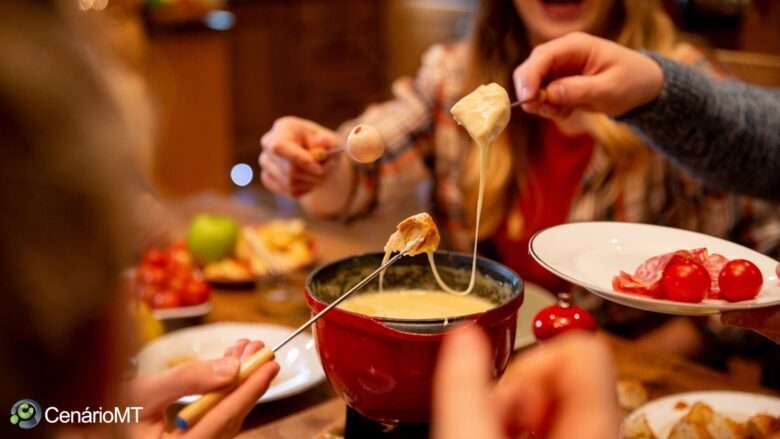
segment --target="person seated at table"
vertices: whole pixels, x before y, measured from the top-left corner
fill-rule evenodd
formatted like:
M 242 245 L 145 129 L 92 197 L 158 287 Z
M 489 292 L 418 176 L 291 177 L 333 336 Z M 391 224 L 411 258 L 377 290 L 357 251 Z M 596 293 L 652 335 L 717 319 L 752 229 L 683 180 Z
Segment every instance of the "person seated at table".
M 482 0 L 469 41 L 432 47 L 425 55 L 416 79 L 403 78 L 393 84 L 394 100 L 370 106 L 359 118 L 345 123 L 338 133 L 313 122 L 290 116 L 279 119 L 261 141 L 263 150 L 259 157 L 263 183 L 272 191 L 297 198 L 308 213 L 324 216 L 349 218 L 368 212 L 378 206 L 386 208 L 407 197 L 422 179 L 433 178 L 432 209 L 450 247 L 459 250 L 471 249 L 479 178 L 479 153 L 464 130 L 458 127 L 449 114 L 450 106 L 478 85 L 494 81 L 510 89 L 512 71 L 536 46 L 570 32 L 579 31 L 600 35 L 632 49 L 646 48 L 708 72 L 714 72 L 700 52 L 679 39 L 672 24 L 657 1 L 597 0 L 562 6 L 569 12 L 557 14 L 558 5 L 537 0 Z M 569 286 L 534 262 L 527 252 L 530 237 L 543 228 L 570 221 L 603 220 L 655 223 L 696 230 L 737 241 L 765 252 L 779 251 L 778 210 L 765 203 L 712 190 L 648 148 L 629 127 L 611 120 L 607 115 L 577 111 L 565 118 L 551 120 L 514 111 L 509 127 L 490 148 L 485 198 L 480 231 L 483 253 L 507 264 L 527 280 L 556 293 Z M 627 337 L 639 337 L 650 348 L 694 356 L 710 339 L 709 330 L 691 319 L 671 319 L 605 303 L 593 296 L 581 296 L 582 305 L 595 311 L 602 327 Z M 336 147 L 355 123 L 373 124 L 383 136 L 387 153 L 373 165 L 355 164 L 344 153 L 324 163 L 317 162 L 309 150 Z
M 142 379 L 124 382 L 121 378 L 129 365 L 127 312 L 130 293 L 119 288 L 119 272 L 132 264 L 131 206 L 138 181 L 132 170 L 132 142 L 102 70 L 95 68 L 102 58 L 78 30 L 79 25 L 43 2 L 3 2 L 0 8 L 4 21 L 0 31 L 0 127 L 3 158 L 0 162 L 0 206 L 0 276 L 3 280 L 0 326 L 3 336 L 0 342 L 0 393 L 4 408 L 23 398 L 34 398 L 44 407 L 82 411 L 141 405 L 140 424 L 85 425 L 40 423 L 36 428 L 24 432 L 24 437 L 164 437 L 166 408 L 180 397 L 236 384 L 240 359 L 261 348 L 261 342 L 239 341 L 220 360 L 197 361 Z M 224 438 L 236 435 L 243 419 L 279 370 L 277 363 L 269 363 L 255 373 L 182 437 Z M 6 422 L 6 428 L 16 429 L 20 428 Z

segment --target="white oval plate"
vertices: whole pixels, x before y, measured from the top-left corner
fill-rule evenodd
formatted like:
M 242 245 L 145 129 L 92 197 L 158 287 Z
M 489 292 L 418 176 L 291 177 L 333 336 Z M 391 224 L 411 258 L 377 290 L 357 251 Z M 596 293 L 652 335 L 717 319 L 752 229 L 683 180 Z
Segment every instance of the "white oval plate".
M 515 343 L 513 348 L 518 349 L 534 344 L 536 339 L 533 333 L 533 319 L 540 310 L 550 305 L 554 305 L 557 301 L 553 294 L 548 290 L 530 282 L 525 282 L 524 289 L 524 297 L 522 305 L 519 310 L 518 314 Z
M 198 317 L 208 314 L 211 309 L 211 303 L 208 301 L 201 304 L 190 306 L 172 308 L 158 309 L 152 309 L 152 314 L 156 319 L 161 320 Z
M 173 358 L 191 356 L 198 359 L 208 360 L 221 357 L 227 348 L 241 338 L 263 341 L 267 346 L 274 346 L 288 336 L 295 329 L 269 324 L 237 323 L 216 323 L 183 329 L 164 335 L 145 346 L 137 356 L 138 368 L 138 375 L 143 376 L 163 371 L 169 368 L 169 361 Z M 323 381 L 324 375 L 313 339 L 308 333 L 301 333 L 277 353 L 276 360 L 281 366 L 279 373 L 266 393 L 259 399 L 257 403 L 273 401 L 300 393 Z M 178 403 L 188 403 L 197 399 L 200 395 L 191 395 L 179 398 Z
M 704 391 L 702 392 L 691 392 L 672 395 L 652 401 L 640 407 L 626 417 L 625 423 L 638 416 L 645 415 L 650 427 L 658 438 L 667 438 L 671 429 L 684 415 L 688 413 L 692 404 L 696 402 L 704 402 L 717 412 L 738 422 L 743 422 L 752 416 L 762 413 L 780 417 L 780 398 L 757 394 L 727 391 Z M 675 405 L 681 401 L 687 404 L 686 408 L 676 410 Z
M 776 273 L 777 261 L 753 250 L 729 241 L 703 234 L 684 230 L 647 224 L 612 222 L 583 222 L 555 226 L 541 231 L 533 236 L 529 244 L 529 251 L 533 258 L 549 271 L 570 282 L 576 284 L 605 299 L 627 306 L 655 312 L 682 315 L 708 315 L 730 310 L 762 308 L 780 304 L 780 284 Z M 690 249 L 706 247 L 710 252 L 719 253 L 730 259 L 747 259 L 758 266 L 764 278 L 763 288 L 754 299 L 740 302 L 729 302 L 721 300 L 705 300 L 699 303 L 687 303 L 657 299 L 614 291 L 612 287 L 612 280 L 621 270 L 631 273 L 644 261 L 654 256 L 682 249 Z

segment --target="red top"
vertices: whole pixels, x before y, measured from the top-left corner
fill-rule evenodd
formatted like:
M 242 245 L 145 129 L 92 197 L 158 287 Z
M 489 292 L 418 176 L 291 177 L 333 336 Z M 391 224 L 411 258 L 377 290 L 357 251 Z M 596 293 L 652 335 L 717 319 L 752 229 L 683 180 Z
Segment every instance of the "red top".
M 589 163 L 594 146 L 592 138 L 586 134 L 570 137 L 561 132 L 553 122 L 543 121 L 541 135 L 542 148 L 528 158 L 528 179 L 516 201 L 522 220 L 514 218 L 511 210 L 507 213 L 493 240 L 502 262 L 513 269 L 524 279 L 539 285 L 555 293 L 569 289 L 567 283 L 546 270 L 533 260 L 528 251 L 529 238 L 535 233 L 544 228 L 564 223 L 568 216 L 571 204 L 575 195 L 580 188 L 580 182 Z

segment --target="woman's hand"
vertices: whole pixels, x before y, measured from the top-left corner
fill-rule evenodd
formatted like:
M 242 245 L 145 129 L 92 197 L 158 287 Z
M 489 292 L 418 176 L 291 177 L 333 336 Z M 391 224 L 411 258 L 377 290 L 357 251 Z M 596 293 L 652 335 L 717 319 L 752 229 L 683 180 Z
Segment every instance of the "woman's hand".
M 265 346 L 259 341 L 240 340 L 227 350 L 221 359 L 209 361 L 195 361 L 186 363 L 157 375 L 136 379 L 130 385 L 130 405 L 142 406 L 141 423 L 131 425 L 131 437 L 140 439 L 173 437 L 194 438 L 231 438 L 237 434 L 245 417 L 254 406 L 257 400 L 269 387 L 279 368 L 277 362 L 269 362 L 254 372 L 251 376 L 210 411 L 192 428 L 186 431 L 179 430 L 166 432 L 165 414 L 168 407 L 181 397 L 194 394 L 200 394 L 237 384 L 240 362 Z
M 259 157 L 259 163 L 262 170 L 261 177 L 263 184 L 269 189 L 280 194 L 297 198 L 309 192 L 322 182 L 325 176 L 325 169 L 323 164 L 315 157 L 319 154 L 338 146 L 337 136 L 334 132 L 311 121 L 295 117 L 287 116 L 276 120 L 271 130 L 263 136 L 261 140 L 262 152 Z
M 740 327 L 740 328 L 752 330 L 770 339 L 780 345 L 780 305 L 773 307 L 753 310 L 735 311 L 724 313 L 721 317 L 721 322 L 725 325 Z
M 582 33 L 573 33 L 537 46 L 523 63 L 515 69 L 513 76 L 518 99 L 523 100 L 536 97 L 543 86 L 548 93 L 543 103 L 532 101 L 523 105 L 525 111 L 546 117 L 563 118 L 575 110 L 605 113 L 612 116 L 619 116 L 656 98 L 663 89 L 664 80 L 662 68 L 649 57 L 610 41 Z
M 512 363 L 499 383 L 494 387 L 490 378 L 491 367 L 489 343 L 482 332 L 473 326 L 456 331 L 444 340 L 434 384 L 434 437 L 452 439 L 479 437 L 489 439 L 515 437 L 521 432 L 534 431 L 549 439 L 577 438 L 586 439 L 599 439 L 617 437 L 620 419 L 616 398 L 614 372 L 609 353 L 605 345 L 595 337 L 582 334 L 568 334 L 546 343 L 520 356 Z

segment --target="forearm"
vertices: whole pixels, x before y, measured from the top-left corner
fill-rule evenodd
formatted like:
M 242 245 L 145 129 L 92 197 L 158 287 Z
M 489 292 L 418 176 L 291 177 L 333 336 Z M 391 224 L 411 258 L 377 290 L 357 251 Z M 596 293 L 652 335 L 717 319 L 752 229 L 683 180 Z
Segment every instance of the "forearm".
M 714 187 L 772 199 L 780 199 L 780 106 L 780 93 L 731 81 L 717 82 L 698 72 L 655 55 L 650 54 L 663 68 L 665 79 L 664 88 L 659 98 L 617 119 L 637 129 L 654 146 L 684 168 Z

